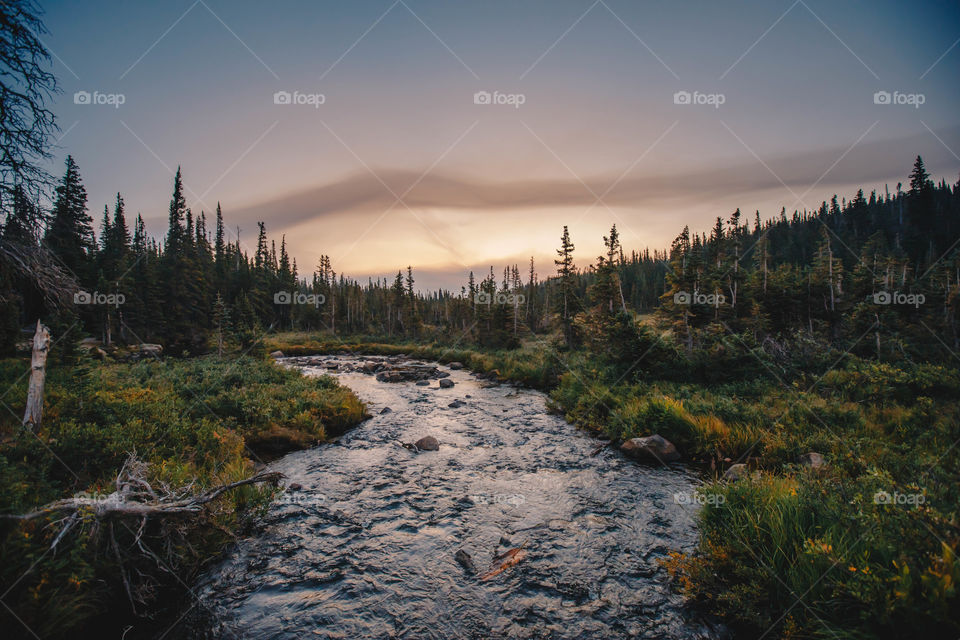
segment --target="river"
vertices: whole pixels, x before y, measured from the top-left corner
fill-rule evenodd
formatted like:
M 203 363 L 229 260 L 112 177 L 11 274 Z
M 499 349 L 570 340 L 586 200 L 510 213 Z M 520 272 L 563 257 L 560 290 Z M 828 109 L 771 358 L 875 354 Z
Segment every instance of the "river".
M 548 411 L 543 393 L 487 382 L 469 372 L 440 367 L 455 384 L 448 389 L 405 382 L 382 382 L 356 368 L 383 358 L 332 356 L 285 361 L 308 375 L 332 374 L 364 400 L 374 417 L 330 444 L 288 455 L 270 465 L 287 476 L 285 485 L 302 485 L 281 495 L 271 506 L 258 534 L 240 542 L 196 584 L 197 608 L 206 614 L 191 630 L 193 637 L 284 638 L 714 638 L 724 634 L 689 610 L 669 586 L 667 573 L 657 562 L 672 550 L 691 551 L 698 540 L 690 497 L 698 482 L 695 474 L 678 464 L 669 468 L 638 465 L 611 448 L 591 457 L 599 442 Z M 483 581 L 454 559 L 458 550 L 465 551 L 482 574 L 497 554 L 517 547 L 522 561 Z M 441 443 L 438 451 L 414 451 L 403 446 L 431 434 Z

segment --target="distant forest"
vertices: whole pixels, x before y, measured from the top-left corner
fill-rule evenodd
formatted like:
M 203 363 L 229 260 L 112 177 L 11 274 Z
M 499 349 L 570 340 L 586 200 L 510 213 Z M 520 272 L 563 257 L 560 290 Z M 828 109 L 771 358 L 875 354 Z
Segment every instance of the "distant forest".
M 0 351 L 12 353 L 25 328 L 42 316 L 56 335 L 95 335 L 106 343 L 160 343 L 173 355 L 202 353 L 227 340 L 249 348 L 268 331 L 293 330 L 451 340 L 493 348 L 515 348 L 524 337 L 560 331 L 569 346 L 591 340 L 590 331 L 603 331 L 603 317 L 625 316 L 636 329 L 636 315 L 653 313 L 654 326 L 672 329 L 677 343 L 689 350 L 715 347 L 715 334 L 735 334 L 775 349 L 803 335 L 827 341 L 865 356 L 941 360 L 960 349 L 960 184 L 933 183 L 919 156 L 907 180 L 907 189 L 829 200 L 814 211 L 796 211 L 765 220 L 735 211 L 706 232 L 691 232 L 686 226 L 668 250 L 624 252 L 615 226 L 604 240 L 607 251 L 584 270 L 574 267 L 575 244 L 564 227 L 554 265 L 517 264 L 469 276 L 459 291 L 418 292 L 411 266 L 399 269 L 394 279 L 358 281 L 337 272 L 326 255 L 307 276 L 288 254 L 285 239 L 270 240 L 262 221 L 253 256 L 227 238 L 219 204 L 212 220 L 187 208 L 180 171 L 174 179 L 167 234 L 161 241 L 147 236 L 139 214 L 130 225 L 122 196 L 104 210 L 96 233 L 77 163 L 68 156 L 64 175 L 54 190 L 51 211 L 43 211 L 23 190 L 14 190 L 2 228 L 4 243 L 46 248 L 78 284 L 72 305 L 52 304 L 31 281 L 6 268 L 0 275 L 0 293 L 5 301 L 0 322 Z

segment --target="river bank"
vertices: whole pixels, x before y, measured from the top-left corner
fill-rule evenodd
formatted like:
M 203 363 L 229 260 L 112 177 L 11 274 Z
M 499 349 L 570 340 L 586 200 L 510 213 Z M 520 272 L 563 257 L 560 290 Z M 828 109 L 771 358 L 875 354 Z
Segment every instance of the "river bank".
M 0 514 L 22 514 L 59 499 L 79 497 L 101 500 L 118 489 L 118 474 L 133 453 L 152 491 L 189 495 L 252 476 L 275 444 L 311 446 L 347 430 L 364 419 L 364 407 L 354 394 L 328 377 L 308 378 L 261 358 L 230 356 L 183 359 L 149 359 L 134 364 L 94 362 L 85 358 L 73 363 L 49 362 L 43 423 L 37 431 L 23 431 L 16 417 L 23 412 L 29 362 L 19 359 L 0 360 L 0 378 L 10 410 L 0 417 Z M 219 495 L 203 511 L 171 520 L 130 518 L 98 522 L 88 510 L 72 521 L 54 513 L 28 522 L 0 519 L 0 578 L 4 607 L 0 612 L 8 637 L 103 637 L 150 638 L 163 633 L 177 619 L 181 593 L 200 569 L 254 522 L 275 491 L 271 486 L 246 486 Z
M 270 347 L 295 354 L 343 352 L 402 353 L 449 362 L 458 360 L 474 370 L 549 391 L 550 406 L 576 425 L 618 441 L 657 432 L 676 444 L 685 460 L 701 461 L 708 501 L 698 515 L 701 538 L 693 553 L 676 553 L 668 563 L 679 590 L 724 618 L 740 637 L 904 637 L 921 632 L 931 638 L 954 637 L 960 628 L 955 612 L 960 608 L 960 563 L 956 558 L 960 529 L 960 373 L 938 364 L 878 363 L 847 354 L 796 353 L 788 362 L 763 365 L 762 354 L 735 356 L 716 382 L 679 382 L 657 349 L 643 361 L 645 372 L 629 375 L 607 366 L 585 351 L 563 351 L 543 340 L 528 341 L 519 350 L 481 351 L 446 344 L 395 344 L 297 334 L 275 336 Z

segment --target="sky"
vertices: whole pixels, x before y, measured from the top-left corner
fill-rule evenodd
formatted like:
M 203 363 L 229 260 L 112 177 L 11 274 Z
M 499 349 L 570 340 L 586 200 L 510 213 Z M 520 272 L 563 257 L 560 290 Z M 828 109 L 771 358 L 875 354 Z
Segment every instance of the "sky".
M 283 235 L 303 275 L 315 267 L 321 254 L 330 255 L 335 270 L 359 278 L 388 276 L 411 263 L 420 287 L 459 289 L 467 274 L 535 260 L 541 277 L 549 274 L 563 224 L 568 225 L 582 266 L 602 252 L 602 236 L 616 223 L 626 250 L 665 249 L 685 224 L 701 232 L 739 207 L 749 219 L 816 207 L 834 194 L 850 199 L 858 188 L 896 191 L 919 153 L 935 179 L 957 182 L 960 167 L 960 3 L 841 0 L 638 1 L 614 0 L 384 0 L 320 1 L 170 0 L 160 3 L 41 1 L 49 34 L 44 35 L 62 91 L 51 105 L 62 131 L 50 170 L 59 175 L 67 153 L 79 163 L 95 220 L 120 191 L 130 218 L 141 213 L 151 234 L 163 236 L 175 169 L 182 167 L 189 207 L 210 217 L 220 202 L 231 235 L 254 247 L 258 219 L 278 242 Z

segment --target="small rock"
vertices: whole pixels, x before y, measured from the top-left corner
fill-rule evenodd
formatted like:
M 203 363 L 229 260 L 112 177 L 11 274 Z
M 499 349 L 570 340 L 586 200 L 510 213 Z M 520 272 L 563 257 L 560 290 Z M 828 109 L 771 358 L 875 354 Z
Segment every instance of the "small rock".
M 288 491 L 298 491 L 302 490 L 302 485 L 299 483 L 294 482 L 294 483 L 289 484 L 287 488 Z
M 439 387 L 442 388 L 453 388 L 455 384 L 452 380 L 446 379 L 441 379 L 439 382 Z
M 378 414 L 383 415 L 388 414 L 392 412 L 392 409 L 389 407 L 384 407 Z
M 728 468 L 722 477 L 723 480 L 732 481 L 738 480 L 746 476 L 749 470 L 746 464 L 741 463 L 737 463 Z
M 99 347 L 95 347 L 90 350 L 90 355 L 94 358 L 100 360 L 106 360 L 107 354 L 105 350 Z
M 652 435 L 647 437 L 633 438 L 624 442 L 620 449 L 624 454 L 635 459 L 659 462 L 669 462 L 678 460 L 681 456 L 674 445 L 659 435 Z
M 434 436 L 427 436 L 413 443 L 415 448 L 423 451 L 437 451 L 439 448 L 439 442 Z
M 466 405 L 466 404 L 459 400 L 455 400 L 448 405 L 449 408 L 453 408 L 454 409 L 459 408 Z
M 507 547 L 511 547 L 512 543 L 508 538 L 501 536 L 499 541 L 499 545 L 502 546 Z
M 468 399 L 472 398 L 473 397 L 469 394 L 466 394 L 464 397 Z
M 284 356 L 283 352 L 280 350 L 275 350 L 269 354 L 270 357 L 275 358 L 283 358 Z
M 416 382 L 416 386 L 428 386 L 430 385 L 429 381 L 423 380 Z
M 799 456 L 799 464 L 815 469 L 819 469 L 823 467 L 825 463 L 825 461 L 822 455 L 816 452 L 810 452 Z
M 452 362 L 448 365 L 451 370 L 460 370 L 464 368 L 463 364 L 459 362 Z
M 476 574 L 477 570 L 470 555 L 462 549 L 461 549 L 456 552 L 455 557 L 456 561 L 468 572 L 471 574 Z

